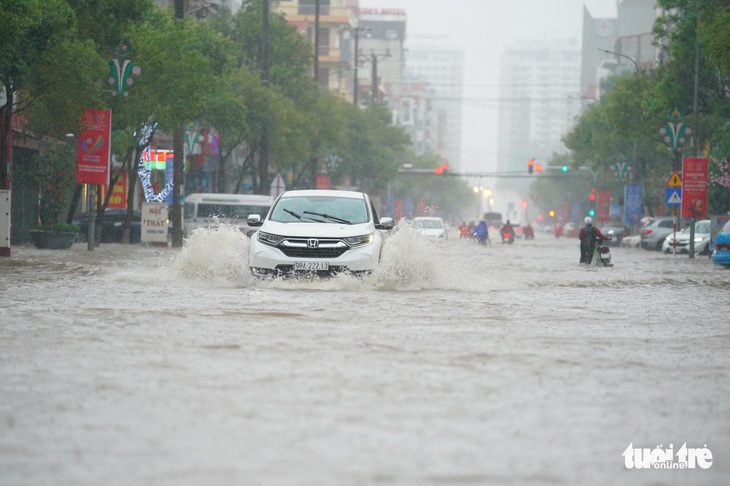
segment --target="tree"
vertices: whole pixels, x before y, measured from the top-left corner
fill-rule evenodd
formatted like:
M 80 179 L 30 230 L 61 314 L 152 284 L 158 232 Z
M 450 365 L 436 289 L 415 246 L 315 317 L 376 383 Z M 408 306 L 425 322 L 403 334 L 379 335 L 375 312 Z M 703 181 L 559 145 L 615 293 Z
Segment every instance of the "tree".
M 232 67 L 232 45 L 229 40 L 211 30 L 206 23 L 172 19 L 161 10 L 153 10 L 144 23 L 131 27 L 129 37 L 134 49 L 136 62 L 148 74 L 139 78 L 134 91 L 150 103 L 151 117 L 158 123 L 161 130 L 174 134 L 175 163 L 182 167 L 183 146 L 181 134 L 183 127 L 204 114 L 209 93 L 220 87 L 220 80 Z M 182 247 L 182 234 L 179 198 L 173 195 L 173 246 Z M 182 189 L 181 181 L 174 181 L 176 190 Z
M 99 94 L 95 84 L 103 62 L 97 54 L 93 42 L 78 39 L 74 12 L 65 0 L 5 0 L 0 18 L 0 80 L 7 102 L 0 110 L 2 132 L 0 136 L 0 188 L 8 184 L 8 168 L 11 161 L 7 158 L 12 115 L 27 114 L 26 120 L 36 132 L 51 135 L 65 132 L 78 125 L 83 108 L 99 104 Z

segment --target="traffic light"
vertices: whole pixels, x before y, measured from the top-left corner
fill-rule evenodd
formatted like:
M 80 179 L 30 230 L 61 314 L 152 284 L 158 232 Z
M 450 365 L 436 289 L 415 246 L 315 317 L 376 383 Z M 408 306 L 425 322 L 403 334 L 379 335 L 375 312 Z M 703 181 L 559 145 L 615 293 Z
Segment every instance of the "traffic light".
M 434 174 L 439 175 L 446 175 L 448 171 L 448 165 L 447 163 L 443 163 L 443 164 L 434 168 Z
M 595 210 L 591 209 L 588 212 L 589 216 L 594 217 L 595 215 Z
M 596 197 L 595 188 L 591 188 L 591 192 L 589 195 L 589 199 L 591 202 L 595 202 L 596 201 Z
M 529 159 L 528 162 L 528 173 L 531 174 L 533 173 L 534 167 L 534 161 L 533 159 Z
M 563 165 L 561 168 L 562 172 L 567 173 L 569 168 L 567 165 Z
M 543 170 L 542 164 L 538 164 L 540 163 L 536 164 L 535 165 L 535 170 L 537 173 L 541 173 Z

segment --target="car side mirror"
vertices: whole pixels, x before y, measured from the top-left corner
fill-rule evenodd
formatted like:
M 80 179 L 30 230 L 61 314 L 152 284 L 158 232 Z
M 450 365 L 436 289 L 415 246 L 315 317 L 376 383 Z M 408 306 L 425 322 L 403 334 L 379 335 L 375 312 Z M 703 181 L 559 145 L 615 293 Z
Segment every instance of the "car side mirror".
M 250 214 L 247 218 L 247 222 L 248 226 L 255 227 L 260 226 L 264 223 L 263 222 L 260 215 L 256 214 Z
M 393 219 L 394 218 L 386 217 L 382 217 L 384 218 L 380 218 L 380 222 L 376 226 L 377 229 L 388 230 L 390 230 L 394 228 L 395 223 Z

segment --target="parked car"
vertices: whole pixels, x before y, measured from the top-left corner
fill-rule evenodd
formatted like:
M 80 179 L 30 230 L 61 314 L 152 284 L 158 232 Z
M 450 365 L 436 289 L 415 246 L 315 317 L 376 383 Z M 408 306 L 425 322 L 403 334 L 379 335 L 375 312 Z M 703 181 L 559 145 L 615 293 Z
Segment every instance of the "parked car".
M 730 269 L 730 222 L 727 222 L 717 235 L 715 242 L 715 249 L 711 256 L 711 259 L 714 264 L 722 265 Z
M 340 272 L 366 273 L 375 269 L 379 263 L 386 232 L 395 226 L 392 218 L 379 218 L 370 197 L 363 192 L 327 190 L 298 190 L 284 192 L 275 202 L 268 214 L 263 218 L 258 214 L 252 214 L 247 221 L 248 225 L 258 229 L 251 237 L 249 256 L 249 266 L 253 274 L 259 276 L 271 275 L 276 276 L 298 272 L 305 272 L 329 275 Z
M 674 217 L 657 217 L 641 230 L 641 248 L 648 250 L 652 250 L 661 251 L 665 238 L 674 231 Z
M 410 225 L 419 232 L 419 233 L 430 237 L 442 239 L 447 239 L 448 235 L 446 227 L 442 218 L 438 217 L 414 217 Z
M 620 242 L 621 247 L 636 248 L 640 248 L 641 238 L 641 234 L 635 235 L 630 235 L 624 236 L 621 240 L 621 244 Z
M 127 209 L 106 209 L 103 214 L 101 240 L 102 243 L 121 243 Z M 130 243 L 136 244 L 141 241 L 141 211 L 133 211 L 132 219 L 130 229 Z M 89 213 L 86 212 L 79 215 L 72 223 L 80 227 L 80 232 L 79 237 L 83 242 L 87 241 L 89 220 Z
M 687 254 L 689 253 L 690 233 L 690 225 L 676 233 L 676 239 L 674 231 L 666 237 L 662 247 L 663 253 L 674 253 L 672 252 Z M 694 247 L 694 253 L 702 255 L 708 255 L 711 236 L 711 221 L 708 219 L 695 222 Z
M 563 225 L 562 230 L 562 236 L 569 237 L 577 237 L 579 231 L 576 227 L 575 223 L 571 221 L 572 222 L 568 222 Z
M 600 232 L 606 236 L 611 236 L 612 239 L 605 242 L 606 246 L 621 246 L 622 240 L 627 233 L 627 229 L 623 226 L 619 225 L 612 225 L 608 224 L 601 227 Z

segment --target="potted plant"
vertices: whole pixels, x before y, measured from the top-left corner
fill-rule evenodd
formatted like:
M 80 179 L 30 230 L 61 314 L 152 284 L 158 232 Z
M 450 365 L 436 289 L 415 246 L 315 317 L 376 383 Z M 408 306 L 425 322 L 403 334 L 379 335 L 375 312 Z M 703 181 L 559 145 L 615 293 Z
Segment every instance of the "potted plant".
M 31 238 L 35 246 L 40 249 L 65 249 L 71 247 L 80 229 L 78 226 L 66 223 L 63 219 L 64 210 L 68 208 L 73 193 L 75 172 L 75 162 L 70 144 L 58 143 L 47 143 L 40 149 L 38 156 L 38 169 L 37 176 L 39 191 L 38 226 L 31 233 Z

